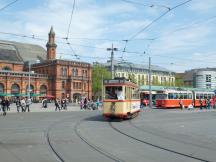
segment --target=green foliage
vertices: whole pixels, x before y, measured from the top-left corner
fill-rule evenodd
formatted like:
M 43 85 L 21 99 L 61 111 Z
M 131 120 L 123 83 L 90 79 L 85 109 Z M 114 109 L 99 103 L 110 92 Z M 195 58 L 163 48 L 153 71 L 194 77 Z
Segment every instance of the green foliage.
M 137 81 L 135 77 L 135 74 L 129 74 L 128 79 L 132 82 L 136 84 L 137 84 Z
M 92 87 L 93 95 L 95 96 L 99 96 L 101 95 L 102 87 L 102 79 L 111 79 L 111 74 L 106 68 L 102 66 L 97 64 L 98 65 L 93 65 L 92 78 Z
M 184 87 L 184 83 L 183 79 L 180 79 L 176 78 L 175 81 L 175 86 L 178 87 Z

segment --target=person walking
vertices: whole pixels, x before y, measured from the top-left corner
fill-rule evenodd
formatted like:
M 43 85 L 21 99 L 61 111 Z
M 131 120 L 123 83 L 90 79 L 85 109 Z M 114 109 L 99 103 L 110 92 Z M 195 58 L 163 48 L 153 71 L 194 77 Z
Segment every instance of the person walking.
M 5 101 L 6 103 L 6 110 L 9 111 L 10 111 L 10 103 L 7 97 Z
M 6 116 L 6 100 L 3 98 L 1 102 L 2 109 L 3 113 L 3 116 Z
M 55 110 L 56 112 L 58 108 L 60 112 L 60 104 L 58 99 L 56 99 L 55 102 L 55 108 L 56 106 Z
M 80 101 L 80 109 L 82 110 L 84 107 L 84 100 L 82 98 Z

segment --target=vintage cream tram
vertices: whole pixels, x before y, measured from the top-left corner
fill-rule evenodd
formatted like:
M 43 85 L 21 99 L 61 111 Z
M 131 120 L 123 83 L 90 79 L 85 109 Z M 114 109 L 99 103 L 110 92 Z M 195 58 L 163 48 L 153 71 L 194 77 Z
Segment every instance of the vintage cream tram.
M 109 80 L 104 80 L 103 85 L 104 83 L 103 90 L 104 99 L 103 102 L 103 116 L 110 118 L 115 118 L 113 117 L 120 118 L 125 118 L 123 119 L 132 118 L 136 116 L 137 116 L 140 110 L 140 97 L 137 85 L 123 78 L 117 78 Z

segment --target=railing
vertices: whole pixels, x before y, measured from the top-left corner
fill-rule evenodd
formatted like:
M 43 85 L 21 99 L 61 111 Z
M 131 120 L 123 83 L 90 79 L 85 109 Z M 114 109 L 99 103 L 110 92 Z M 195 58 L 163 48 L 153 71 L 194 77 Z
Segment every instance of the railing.
M 21 77 L 28 77 L 29 76 L 29 72 L 18 72 L 14 71 L 0 70 L 0 76 L 6 76 Z M 34 78 L 48 78 L 48 75 L 46 74 L 40 74 L 34 73 L 30 73 L 30 76 Z

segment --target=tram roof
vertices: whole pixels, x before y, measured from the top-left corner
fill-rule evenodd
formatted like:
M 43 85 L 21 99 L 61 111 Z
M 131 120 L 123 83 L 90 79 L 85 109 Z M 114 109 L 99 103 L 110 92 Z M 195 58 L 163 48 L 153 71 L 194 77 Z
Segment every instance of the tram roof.
M 106 85 L 131 85 L 137 87 L 139 87 L 134 83 L 132 82 L 127 79 L 123 78 L 116 78 L 114 79 L 106 79 L 102 82 Z
M 168 90 L 172 90 L 187 91 L 200 91 L 205 92 L 209 91 L 208 92 L 210 91 L 215 92 L 215 90 L 213 89 L 197 88 L 183 87 L 176 87 L 160 86 L 151 86 L 151 90 L 154 91 Z M 139 87 L 140 91 L 147 91 L 149 90 L 149 86 L 144 85 Z

